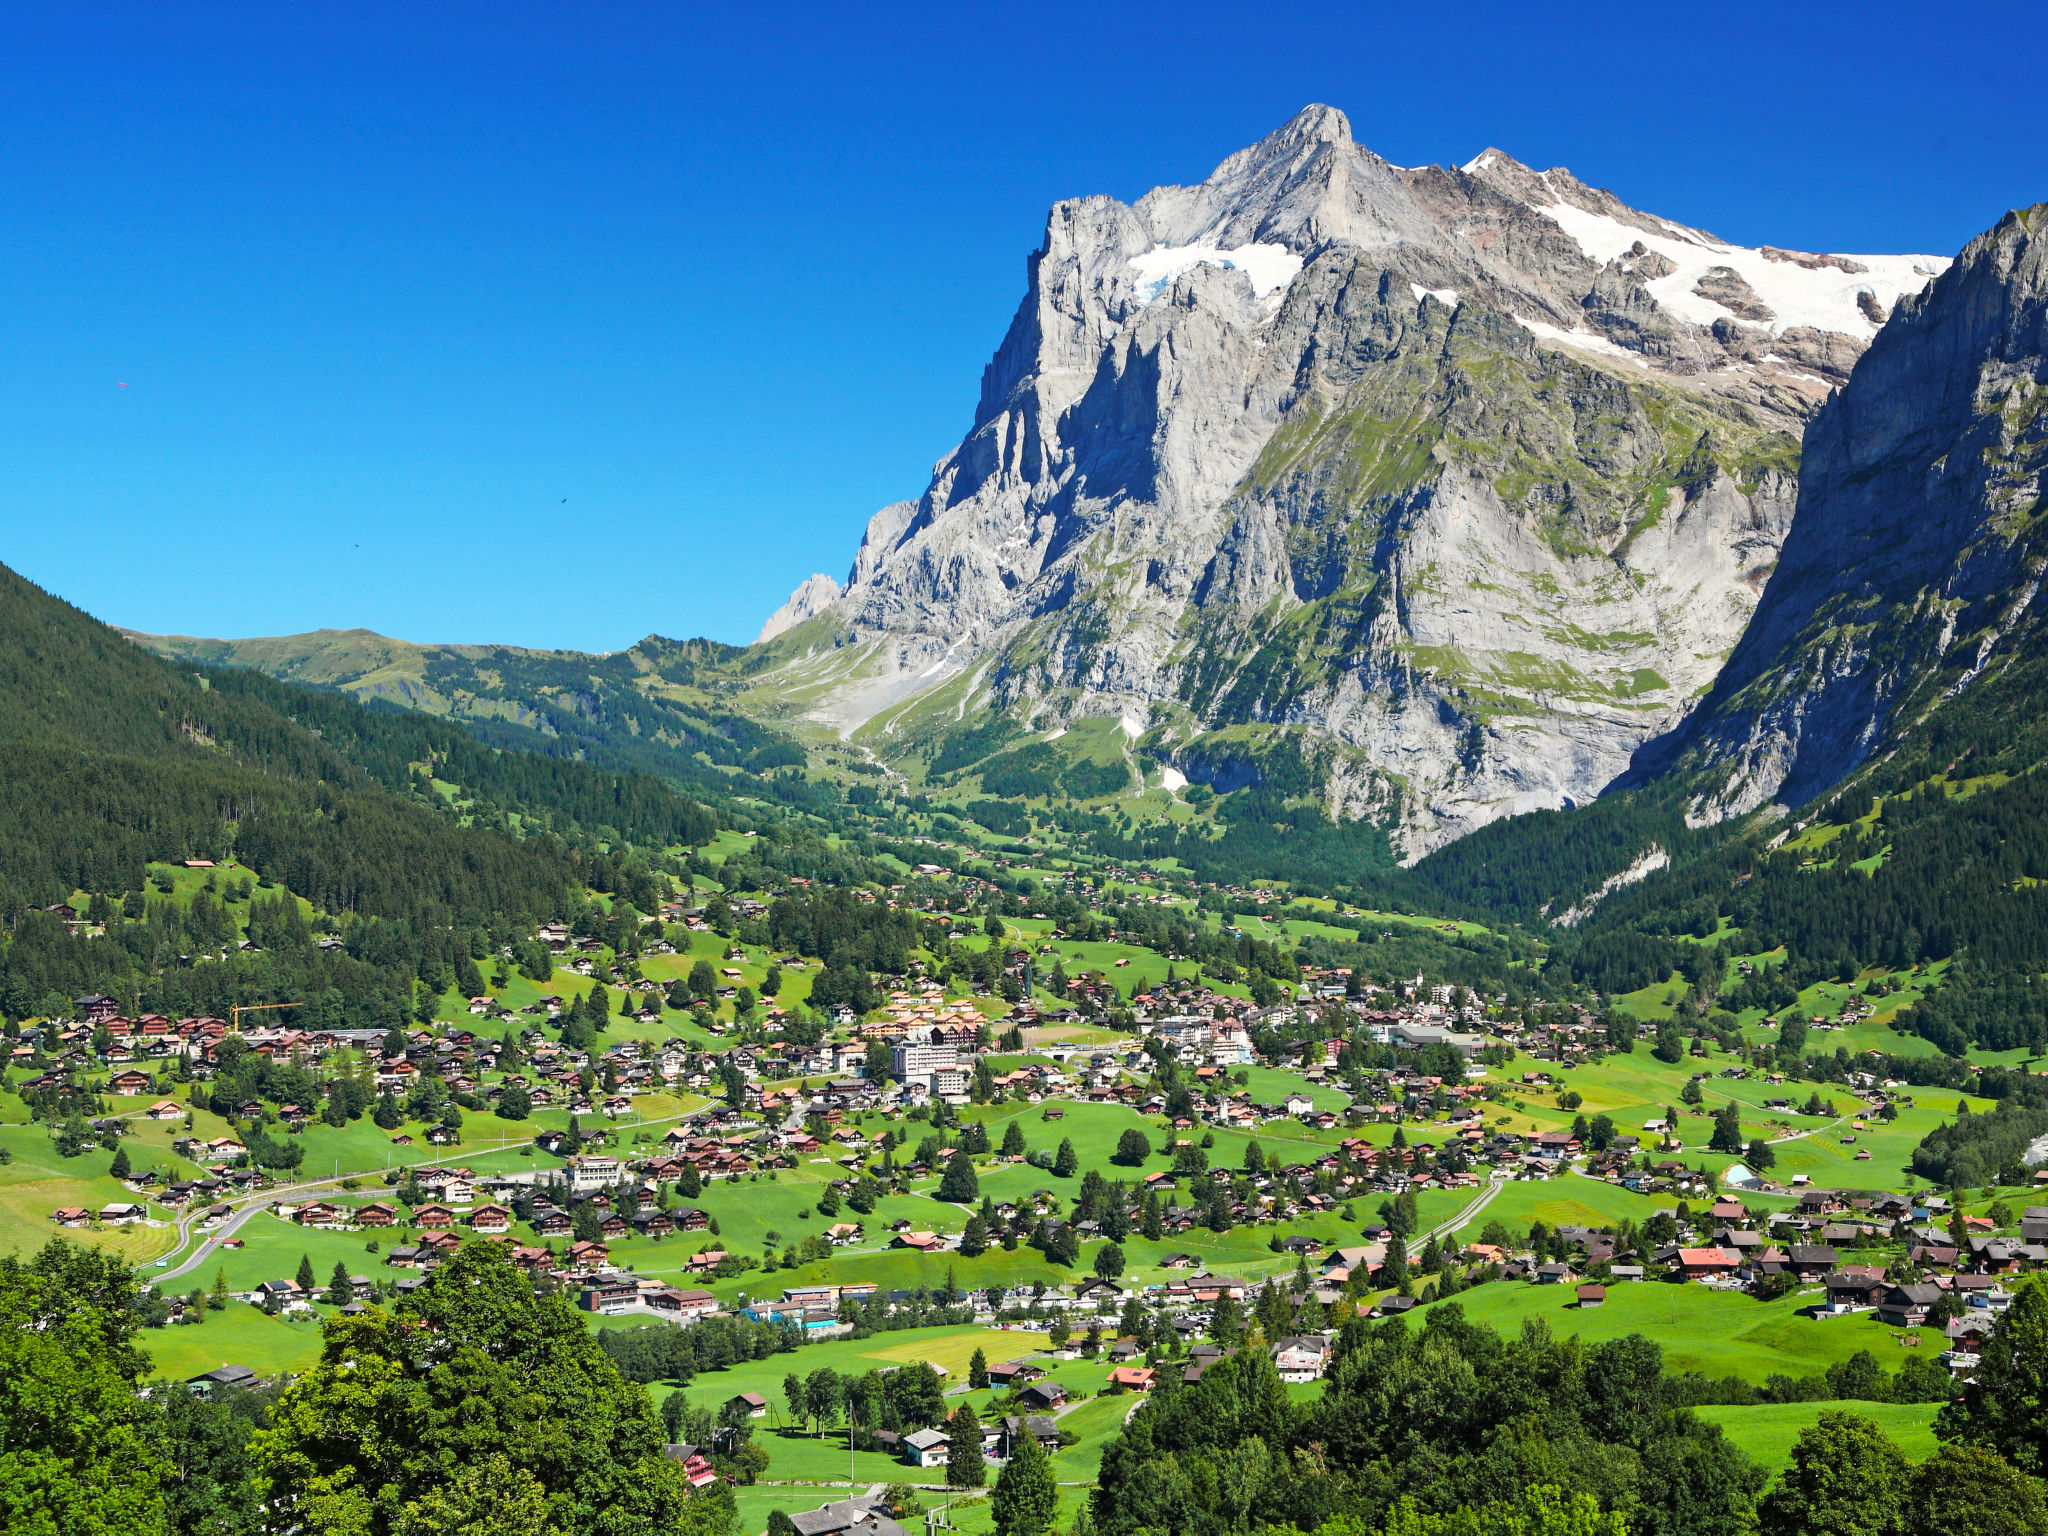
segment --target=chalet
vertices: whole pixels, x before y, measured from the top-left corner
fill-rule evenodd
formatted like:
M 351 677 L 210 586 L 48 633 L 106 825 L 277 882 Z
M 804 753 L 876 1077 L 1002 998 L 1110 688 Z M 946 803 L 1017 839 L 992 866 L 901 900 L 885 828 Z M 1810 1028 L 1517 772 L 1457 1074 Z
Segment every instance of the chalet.
M 903 1436 L 901 1441 L 903 1459 L 909 1465 L 922 1468 L 943 1466 L 947 1460 L 949 1437 L 938 1429 L 924 1428 Z
M 696 1445 L 684 1444 L 667 1444 L 664 1453 L 668 1459 L 681 1464 L 684 1477 L 693 1489 L 701 1489 L 718 1480 L 718 1474 Z
M 1149 1367 L 1118 1366 L 1112 1370 L 1107 1385 L 1112 1388 L 1118 1388 L 1143 1392 L 1149 1391 L 1156 1378 L 1156 1372 Z
M 1917 1327 L 1927 1322 L 1933 1308 L 1944 1294 L 1938 1285 L 1923 1283 L 1889 1286 L 1877 1309 L 1878 1321 L 1889 1327 Z
M 83 1227 L 89 1224 L 92 1214 L 84 1207 L 69 1206 L 58 1208 L 52 1212 L 51 1219 L 59 1225 L 65 1227 Z
M 225 1391 L 254 1389 L 260 1382 L 254 1370 L 239 1365 L 225 1364 L 217 1368 L 186 1379 L 185 1385 L 188 1392 L 195 1397 L 208 1398 Z
M 1732 1275 L 1740 1266 L 1740 1257 L 1731 1250 L 1717 1248 L 1680 1248 L 1676 1256 L 1677 1266 L 1682 1279 L 1699 1280 Z
M 721 1409 L 721 1417 L 731 1418 L 743 1415 L 748 1418 L 762 1418 L 766 1416 L 770 1406 L 768 1400 L 760 1394 L 752 1392 L 743 1392 L 726 1400 Z
M 1059 1436 L 1057 1422 L 1048 1415 L 1033 1414 L 1024 1416 L 1012 1415 L 1003 1418 L 998 1435 L 998 1454 L 1001 1459 L 1008 1460 L 1027 1433 L 1049 1453 L 1058 1450 Z
M 1578 1286 L 1575 1293 L 1577 1305 L 1582 1308 L 1598 1307 L 1605 1304 L 1606 1296 L 1606 1286 L 1598 1283 L 1586 1283 Z
M 650 1310 L 687 1324 L 711 1315 L 719 1311 L 719 1302 L 712 1293 L 699 1289 L 664 1288 L 646 1293 L 643 1299 Z
M 1031 1382 L 1020 1390 L 1018 1397 L 1020 1405 L 1029 1410 L 1044 1412 L 1058 1408 L 1067 1401 L 1068 1393 L 1066 1388 L 1056 1380 L 1048 1378 Z
M 1028 1361 L 1015 1360 L 989 1366 L 988 1374 L 992 1385 L 999 1387 L 1016 1386 L 1037 1380 L 1045 1374 L 1042 1369 Z
M 503 1205 L 487 1204 L 474 1209 L 469 1217 L 471 1227 L 478 1232 L 503 1233 L 510 1230 L 513 1220 L 513 1213 Z
M 1313 1336 L 1283 1338 L 1272 1347 L 1273 1364 L 1282 1381 L 1293 1384 L 1305 1383 L 1320 1378 L 1325 1370 L 1330 1354 L 1330 1344 L 1325 1338 Z
M 455 1225 L 455 1214 L 448 1206 L 437 1204 L 427 1204 L 416 1209 L 413 1216 L 413 1224 L 424 1230 L 445 1230 Z

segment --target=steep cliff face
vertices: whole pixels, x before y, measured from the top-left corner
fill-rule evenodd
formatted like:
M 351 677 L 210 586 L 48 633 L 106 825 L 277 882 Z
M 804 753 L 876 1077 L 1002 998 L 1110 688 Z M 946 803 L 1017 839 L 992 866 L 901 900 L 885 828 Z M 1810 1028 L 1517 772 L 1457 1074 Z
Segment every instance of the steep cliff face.
M 1708 821 L 1774 802 L 1795 806 L 1840 781 L 1923 719 L 2014 665 L 2042 658 L 2048 463 L 2048 203 L 2011 214 L 1973 242 L 1924 295 L 1908 296 L 1807 433 L 1797 513 L 1756 616 L 1701 710 L 1678 731 L 1644 748 L 1630 775 L 1636 782 L 1677 770 L 1698 774 L 1693 816 Z
M 899 756 L 998 712 L 1048 730 L 1078 716 L 1118 714 L 1147 751 L 1195 777 L 1258 775 L 1262 751 L 1284 738 L 1333 813 L 1382 818 L 1412 855 L 1504 813 L 1590 798 L 1700 696 L 1741 632 L 1790 518 L 1802 424 L 1870 340 L 1879 316 L 1943 265 L 1937 258 L 1842 257 L 1738 247 L 1636 211 L 1558 170 L 1538 173 L 1491 149 L 1461 169 L 1398 169 L 1355 143 L 1341 112 L 1314 106 L 1194 187 L 1160 187 L 1132 205 L 1091 197 L 1054 208 L 1017 317 L 985 376 L 973 428 L 917 500 L 887 507 L 871 521 L 842 595 L 776 637 L 763 666 L 819 716 Z

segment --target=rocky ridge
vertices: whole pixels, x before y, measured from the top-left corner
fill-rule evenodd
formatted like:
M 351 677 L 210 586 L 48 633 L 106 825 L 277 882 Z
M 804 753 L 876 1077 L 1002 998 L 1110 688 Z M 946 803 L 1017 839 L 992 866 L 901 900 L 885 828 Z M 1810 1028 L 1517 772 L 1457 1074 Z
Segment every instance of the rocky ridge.
M 1692 819 L 1706 823 L 1769 805 L 1799 806 L 1897 743 L 1916 722 L 2044 650 L 2048 447 L 2048 203 L 2013 213 L 1975 240 L 1924 294 L 1909 295 L 1807 432 L 1797 511 L 1761 606 L 1708 697 L 1684 726 L 1641 750 L 1627 781 L 1636 784 L 1679 772 L 1692 774 Z
M 1132 205 L 1094 196 L 1054 207 L 1017 316 L 985 375 L 972 431 L 936 468 L 924 495 L 877 512 L 837 596 L 810 580 L 766 626 L 762 676 L 778 687 L 808 679 L 807 709 L 887 755 L 926 751 L 993 709 L 1033 730 L 1116 714 L 1146 752 L 1197 779 L 1243 783 L 1284 752 L 1333 814 L 1377 817 L 1412 857 L 1502 814 L 1590 799 L 1706 691 L 1747 622 L 1793 512 L 1800 429 L 1876 335 L 1876 320 L 1945 264 L 1937 258 L 1826 255 L 1739 246 L 1638 211 L 1558 170 L 1537 172 L 1492 149 L 1459 168 L 1396 168 L 1356 143 L 1341 112 L 1314 106 L 1192 187 L 1159 187 Z

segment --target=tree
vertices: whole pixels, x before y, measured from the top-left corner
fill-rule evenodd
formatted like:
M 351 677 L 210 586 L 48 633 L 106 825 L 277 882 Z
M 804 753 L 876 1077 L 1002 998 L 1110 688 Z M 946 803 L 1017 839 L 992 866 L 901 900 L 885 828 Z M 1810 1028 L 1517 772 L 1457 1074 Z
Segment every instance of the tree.
M 299 1289 L 302 1294 L 310 1296 L 316 1288 L 316 1276 L 309 1254 L 302 1254 L 295 1278 Z
M 1752 1170 L 1761 1173 L 1767 1171 L 1776 1163 L 1776 1153 L 1765 1138 L 1757 1137 L 1749 1142 L 1744 1155 L 1745 1161 Z
M 525 1120 L 530 1114 L 532 1105 L 530 1092 L 524 1085 L 517 1082 L 508 1082 L 502 1086 L 494 1111 L 498 1117 L 511 1121 Z
M 1709 1148 L 1713 1152 L 1740 1153 L 1743 1149 L 1739 1107 L 1731 1101 L 1713 1115 L 1714 1127 L 1710 1137 Z
M 337 1261 L 328 1286 L 323 1298 L 328 1303 L 337 1307 L 349 1304 L 354 1298 L 353 1286 L 345 1262 Z
M 970 1202 L 979 1197 L 978 1181 L 971 1156 L 963 1147 L 953 1152 L 946 1165 L 937 1193 L 937 1199 L 955 1204 Z
M 1978 1367 L 1960 1395 L 1942 1409 L 1934 1424 L 1940 1439 L 1977 1444 L 1996 1452 L 2024 1473 L 2037 1478 L 2048 1472 L 2048 1287 L 2037 1279 L 2019 1286 L 2017 1297 L 1986 1335 Z
M 1909 1481 L 1909 1466 L 1903 1453 L 1872 1420 L 1860 1414 L 1828 1410 L 1794 1442 L 1790 1463 L 1779 1482 L 1757 1506 L 1761 1536 L 1903 1536 L 1903 1503 Z
M 1697 1079 L 1689 1077 L 1682 1086 L 1679 1093 L 1680 1101 L 1690 1106 L 1700 1105 L 1705 1097 Z
M 109 1176 L 118 1179 L 125 1179 L 130 1175 L 131 1166 L 126 1147 L 117 1146 L 109 1170 Z
M 1027 1430 L 1018 1437 L 1011 1456 L 999 1474 L 992 1497 L 992 1511 L 996 1536 L 1042 1536 L 1051 1530 L 1057 1512 L 1058 1494 L 1051 1459 Z
M 1142 1166 L 1151 1152 L 1149 1140 L 1142 1131 L 1134 1128 L 1123 1131 L 1111 1160 L 1121 1165 L 1134 1167 Z
M 1078 1169 L 1078 1157 L 1070 1138 L 1063 1138 L 1057 1150 L 1051 1171 L 1056 1177 L 1071 1178 Z
M 948 1445 L 946 1481 L 948 1487 L 963 1489 L 983 1486 L 986 1478 L 986 1468 L 982 1453 L 980 1425 L 971 1404 L 963 1404 L 946 1422 Z
M 988 1245 L 987 1226 L 978 1213 L 969 1218 L 963 1233 L 959 1252 L 965 1257 L 974 1258 L 987 1251 Z
M 625 1529 L 704 1529 L 717 1510 L 695 1502 L 678 1466 L 666 1460 L 664 1430 L 644 1389 L 626 1380 L 562 1294 L 538 1294 L 501 1245 L 472 1240 L 454 1253 L 390 1314 L 377 1310 L 326 1324 L 321 1360 L 275 1402 L 271 1428 L 252 1443 L 254 1474 L 276 1529 L 431 1532 L 479 1529 L 494 1499 L 514 1513 L 498 1529 L 582 1536 Z M 478 1469 L 489 1473 L 488 1486 L 471 1480 Z
M 248 1445 L 257 1422 L 241 1394 L 200 1398 L 181 1390 L 153 1394 L 152 1400 L 161 1404 L 163 1444 L 173 1472 L 165 1487 L 169 1530 L 181 1536 L 257 1536 L 262 1511 L 249 1476 Z
M 1106 1242 L 1096 1252 L 1093 1262 L 1094 1274 L 1106 1280 L 1114 1280 L 1121 1275 L 1125 1267 L 1125 1255 L 1121 1247 L 1115 1242 Z
M 2044 1536 L 2048 1531 L 2048 1512 L 2038 1483 L 2018 1470 L 1996 1452 L 1984 1446 L 1946 1444 L 1913 1471 L 1906 1503 L 1905 1528 L 1916 1536 Z
M 985 1389 L 989 1383 L 989 1369 L 984 1350 L 977 1345 L 970 1359 L 968 1372 L 970 1388 L 976 1390 Z
M 1025 1136 L 1017 1119 L 1012 1118 L 1007 1125 L 1001 1145 L 1001 1154 L 1008 1158 L 1019 1158 L 1025 1156 L 1027 1151 Z
M 92 1532 L 94 1536 L 143 1536 L 165 1527 L 165 1483 L 169 1480 L 149 1406 L 133 1390 L 148 1358 L 134 1346 L 136 1283 L 117 1261 L 54 1239 L 31 1262 L 0 1255 L 0 1463 L 0 1530 L 38 1533 Z

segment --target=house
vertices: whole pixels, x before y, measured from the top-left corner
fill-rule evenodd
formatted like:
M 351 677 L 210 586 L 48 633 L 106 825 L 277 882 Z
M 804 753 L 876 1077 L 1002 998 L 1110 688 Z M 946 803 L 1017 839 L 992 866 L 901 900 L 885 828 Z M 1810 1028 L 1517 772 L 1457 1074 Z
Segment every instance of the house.
M 196 1397 L 209 1398 L 220 1392 L 231 1390 L 251 1390 L 259 1384 L 259 1378 L 253 1370 L 239 1365 L 224 1364 L 220 1367 L 186 1379 L 185 1385 L 189 1393 Z
M 1059 1433 L 1056 1421 L 1050 1416 L 1034 1414 L 1025 1416 L 1011 1415 L 1003 1419 L 998 1436 L 998 1457 L 1007 1461 L 1027 1433 L 1049 1453 L 1056 1451 L 1059 1445 Z
M 103 1206 L 98 1213 L 98 1219 L 105 1225 L 126 1225 L 144 1219 L 147 1213 L 145 1205 L 127 1202 L 115 1202 Z
M 1577 1305 L 1582 1308 L 1597 1307 L 1603 1305 L 1606 1299 L 1606 1288 L 1603 1284 L 1593 1283 L 1580 1284 L 1575 1290 Z
M 1940 1286 L 1925 1282 L 1915 1284 L 1890 1286 L 1877 1308 L 1878 1321 L 1890 1327 L 1917 1327 L 1927 1322 L 1933 1308 L 1940 1300 L 1943 1293 Z
M 682 1464 L 684 1476 L 693 1489 L 701 1489 L 717 1481 L 718 1474 L 702 1454 L 699 1447 L 689 1444 L 670 1444 L 665 1447 L 665 1454 L 668 1459 Z
M 685 1324 L 698 1321 L 719 1311 L 719 1302 L 712 1293 L 699 1289 L 685 1289 L 665 1287 L 645 1294 L 643 1300 L 649 1309 L 657 1313 L 675 1318 Z
M 151 1091 L 154 1083 L 148 1074 L 134 1070 L 127 1070 L 114 1075 L 109 1079 L 109 1088 L 112 1093 L 122 1096 L 135 1096 Z
M 1027 1384 L 1019 1393 L 1019 1403 L 1028 1410 L 1045 1411 L 1057 1408 L 1067 1401 L 1068 1393 L 1066 1388 L 1056 1380 L 1042 1379 Z
M 992 1385 L 999 1387 L 1017 1386 L 1038 1379 L 1044 1375 L 1043 1369 L 1023 1359 L 996 1364 L 989 1367 L 989 1377 Z
M 750 1418 L 762 1418 L 766 1416 L 770 1406 L 767 1399 L 759 1393 L 743 1392 L 726 1400 L 722 1407 L 722 1417 L 729 1418 L 741 1415 Z
M 1282 1381 L 1292 1384 L 1306 1383 L 1320 1378 L 1325 1370 L 1330 1352 L 1329 1341 L 1319 1336 L 1312 1336 L 1283 1338 L 1272 1347 L 1273 1364 Z
M 1149 1391 L 1155 1379 L 1156 1373 L 1151 1367 L 1118 1366 L 1112 1370 L 1108 1382 L 1109 1387 L 1143 1392 Z
M 902 1527 L 895 1521 L 867 1506 L 859 1506 L 849 1500 L 823 1506 L 816 1510 L 792 1513 L 789 1518 L 797 1536 L 907 1536 Z
M 908 1465 L 925 1468 L 945 1465 L 948 1456 L 949 1437 L 938 1429 L 926 1428 L 902 1436 L 903 1458 Z
M 1732 1275 L 1740 1265 L 1739 1256 L 1731 1250 L 1717 1248 L 1680 1248 L 1677 1253 L 1677 1263 L 1681 1277 L 1687 1280 L 1705 1279 Z
M 509 1231 L 513 1220 L 513 1213 L 503 1205 L 489 1204 L 475 1208 L 470 1217 L 470 1224 L 477 1232 L 498 1233 Z
M 66 1227 L 83 1227 L 89 1224 L 92 1215 L 86 1208 L 72 1206 L 58 1208 L 52 1212 L 51 1219 L 59 1225 Z

